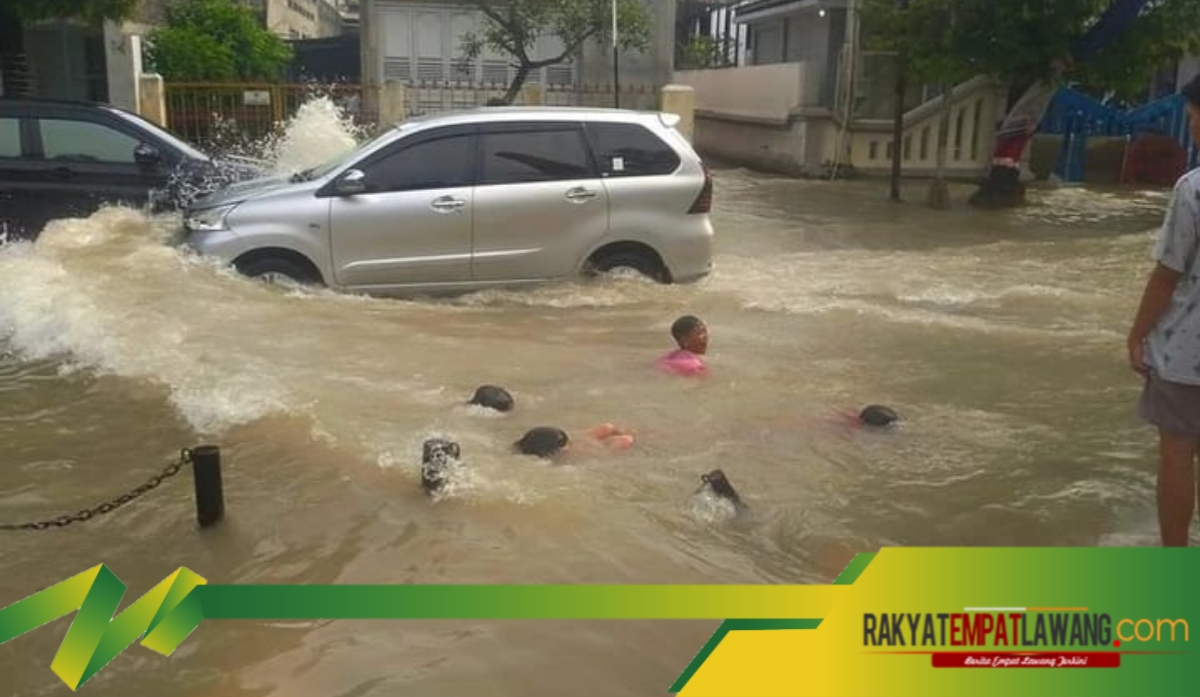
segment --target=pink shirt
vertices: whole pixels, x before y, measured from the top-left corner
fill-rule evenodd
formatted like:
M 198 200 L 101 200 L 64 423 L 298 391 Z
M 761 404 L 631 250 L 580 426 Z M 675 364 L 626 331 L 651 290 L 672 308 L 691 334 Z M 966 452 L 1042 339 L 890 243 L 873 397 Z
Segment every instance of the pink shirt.
M 679 375 L 697 375 L 704 374 L 707 368 L 703 358 L 685 349 L 678 349 L 659 359 L 656 364 L 662 370 Z

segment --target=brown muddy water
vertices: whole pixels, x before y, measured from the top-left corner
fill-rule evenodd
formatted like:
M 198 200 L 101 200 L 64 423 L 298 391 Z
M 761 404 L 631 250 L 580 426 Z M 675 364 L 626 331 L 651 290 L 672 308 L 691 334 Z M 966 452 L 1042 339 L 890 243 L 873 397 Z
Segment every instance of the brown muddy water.
M 1023 211 L 982 214 L 960 205 L 970 190 L 956 188 L 953 212 L 887 203 L 881 182 L 803 182 L 726 169 L 717 172 L 717 272 L 696 286 L 662 287 L 626 278 L 430 301 L 375 300 L 260 286 L 174 250 L 173 223 L 121 209 L 51 225 L 37 245 L 13 244 L 0 252 L 0 522 L 36 520 L 94 505 L 146 480 L 184 447 L 210 441 L 224 448 L 227 520 L 203 534 L 195 526 L 189 473 L 110 515 L 61 529 L 0 535 L 0 607 L 102 562 L 129 586 L 122 608 L 181 565 L 216 583 L 819 583 L 831 581 L 855 552 L 896 545 L 1156 545 L 1153 441 L 1132 412 L 1139 385 L 1123 361 L 1123 338 L 1137 301 L 1166 194 L 1041 190 Z M 168 659 L 134 644 L 83 687 L 93 696 L 372 697 L 388 695 L 655 695 L 664 693 L 718 622 L 209 622 Z M 515 456 L 507 447 L 529 427 L 552 424 L 576 432 L 607 420 L 639 432 L 637 448 L 625 454 L 583 455 L 558 468 Z M 0 647 L 0 674 L 14 696 L 70 695 L 48 666 L 70 623 L 63 619 Z M 659 376 L 650 364 L 671 347 L 668 325 L 684 312 L 700 315 L 710 326 L 712 376 L 700 382 Z M 431 502 L 418 491 L 419 444 L 437 434 L 460 441 L 466 462 L 446 499 Z M 753 511 L 741 521 L 692 496 L 701 472 L 723 467 Z M 851 433 L 837 427 L 836 413 L 874 402 L 893 404 L 907 421 L 886 436 Z M 497 419 L 462 406 L 477 384 L 504 384 L 516 394 L 517 412 Z M 924 187 L 915 183 L 905 195 L 919 202 Z

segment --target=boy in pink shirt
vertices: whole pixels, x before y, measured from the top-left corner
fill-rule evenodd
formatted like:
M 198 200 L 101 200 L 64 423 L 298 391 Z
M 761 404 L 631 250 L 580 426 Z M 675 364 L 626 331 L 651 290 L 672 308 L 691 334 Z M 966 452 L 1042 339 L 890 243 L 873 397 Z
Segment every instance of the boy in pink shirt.
M 672 326 L 671 333 L 679 348 L 657 360 L 657 366 L 664 371 L 680 375 L 700 375 L 707 372 L 707 367 L 702 356 L 707 352 L 708 342 L 708 333 L 705 324 L 698 318 L 690 315 L 678 318 Z

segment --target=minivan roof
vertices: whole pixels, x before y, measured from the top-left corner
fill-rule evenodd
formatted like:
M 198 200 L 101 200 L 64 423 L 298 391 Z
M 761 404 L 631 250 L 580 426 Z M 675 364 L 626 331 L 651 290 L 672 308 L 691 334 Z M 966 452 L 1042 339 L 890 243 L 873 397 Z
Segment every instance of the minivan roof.
M 657 111 L 578 107 L 533 107 L 481 107 L 472 109 L 440 112 L 411 117 L 396 124 L 397 126 L 410 125 L 456 125 L 483 122 L 517 121 L 538 120 L 584 119 L 643 122 L 654 119 L 661 119 L 672 115 Z
M 111 104 L 90 100 L 71 100 L 59 98 L 23 96 L 5 95 L 0 95 L 0 105 L 39 106 L 64 108 L 93 109 L 102 108 L 124 110 Z

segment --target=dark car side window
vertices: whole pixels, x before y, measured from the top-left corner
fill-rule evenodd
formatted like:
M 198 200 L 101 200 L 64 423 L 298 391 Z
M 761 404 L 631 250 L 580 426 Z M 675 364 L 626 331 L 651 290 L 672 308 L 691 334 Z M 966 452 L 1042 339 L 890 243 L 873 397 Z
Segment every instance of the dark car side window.
M 676 171 L 682 162 L 673 149 L 645 127 L 635 124 L 611 123 L 587 123 L 586 129 L 601 170 L 605 176 L 614 177 L 649 176 L 667 175 Z
M 458 135 L 445 137 L 412 145 L 373 162 L 363 168 L 369 193 L 416 191 L 432 189 L 466 187 L 472 185 L 471 176 L 473 154 L 472 135 Z
M 482 167 L 480 186 L 576 180 L 595 177 L 592 162 L 581 133 L 574 129 L 547 129 L 492 133 L 481 135 Z
M 91 163 L 135 164 L 135 150 L 139 144 L 138 140 L 112 128 L 96 123 L 78 120 L 40 119 L 39 126 L 45 160 Z
M 22 155 L 21 130 L 20 120 L 13 118 L 0 118 L 0 157 L 7 158 L 20 158 Z

